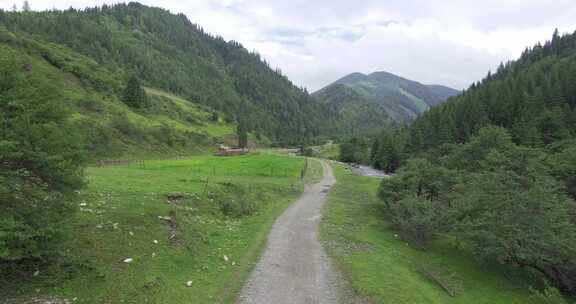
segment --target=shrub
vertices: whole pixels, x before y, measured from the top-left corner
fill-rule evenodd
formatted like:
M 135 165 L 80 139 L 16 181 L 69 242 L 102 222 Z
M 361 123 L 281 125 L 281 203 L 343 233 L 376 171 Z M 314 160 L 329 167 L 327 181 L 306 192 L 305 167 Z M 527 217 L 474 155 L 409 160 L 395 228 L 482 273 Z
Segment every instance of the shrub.
M 219 204 L 221 212 L 227 216 L 238 218 L 255 214 L 258 211 L 257 204 L 252 200 L 242 198 L 238 199 L 232 199 L 228 198 L 220 201 L 219 200 Z
M 218 122 L 219 120 L 219 116 L 218 112 L 214 111 L 213 111 L 210 116 L 210 121 L 214 122 Z
M 248 216 L 255 214 L 259 210 L 258 200 L 252 197 L 246 189 L 234 184 L 224 184 L 225 188 L 214 197 L 214 200 L 220 211 L 226 216 L 237 218 Z
M 425 159 L 410 159 L 393 179 L 383 181 L 380 190 L 380 195 L 385 201 L 391 220 L 405 239 L 416 245 L 422 247 L 439 233 L 445 233 L 482 260 L 535 270 L 561 291 L 574 295 L 576 291 L 576 227 L 574 223 L 575 202 L 565 192 L 570 189 L 570 179 L 563 183 L 555 178 L 554 174 L 559 177 L 570 176 L 574 172 L 572 150 L 552 157 L 547 164 L 541 150 L 519 146 L 513 143 L 506 130 L 496 127 L 483 128 L 465 144 L 450 148 L 451 153 L 441 160 L 442 166 Z
M 369 159 L 368 150 L 368 145 L 363 139 L 359 138 L 354 138 L 349 141 L 341 144 L 340 147 L 340 152 L 339 157 L 340 161 L 344 162 L 353 163 L 367 163 Z
M 93 99 L 83 99 L 78 102 L 79 109 L 80 107 L 81 111 L 83 111 L 88 113 L 92 112 L 93 113 L 104 113 L 106 109 L 104 104 L 103 103 Z
M 430 241 L 434 239 L 440 228 L 442 221 L 442 217 L 437 210 L 437 206 L 433 202 L 423 199 L 415 197 L 410 197 L 401 200 L 391 205 L 389 209 L 390 210 L 393 222 L 403 239 L 415 247 L 422 248 L 426 247 Z
M 546 285 L 544 289 L 541 290 L 531 289 L 532 294 L 530 297 L 529 304 L 567 304 L 569 303 L 564 297 L 558 289 L 550 286 Z
M 141 128 L 131 122 L 125 113 L 121 113 L 121 114 L 113 117 L 111 123 L 111 127 L 117 130 L 122 134 L 132 139 L 144 139 L 145 135 Z

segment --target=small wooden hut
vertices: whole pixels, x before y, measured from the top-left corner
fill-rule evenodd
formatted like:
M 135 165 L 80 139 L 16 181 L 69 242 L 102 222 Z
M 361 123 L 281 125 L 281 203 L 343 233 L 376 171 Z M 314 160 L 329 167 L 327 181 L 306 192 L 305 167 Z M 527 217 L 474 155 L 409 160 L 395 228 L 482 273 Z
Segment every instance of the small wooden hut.
M 218 149 L 215 155 L 220 156 L 234 156 L 247 154 L 250 150 L 246 148 L 233 148 L 221 145 Z

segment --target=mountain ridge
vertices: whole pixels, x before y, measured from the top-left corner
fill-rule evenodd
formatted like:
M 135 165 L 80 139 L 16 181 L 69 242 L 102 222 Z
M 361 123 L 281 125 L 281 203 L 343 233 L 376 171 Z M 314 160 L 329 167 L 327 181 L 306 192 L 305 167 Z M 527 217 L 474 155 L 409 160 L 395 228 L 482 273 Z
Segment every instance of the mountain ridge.
M 458 94 L 459 91 L 443 85 L 434 84 L 428 85 L 396 75 L 392 73 L 384 71 L 378 71 L 368 74 L 357 72 L 346 75 L 323 88 L 311 94 L 325 103 L 330 103 L 332 99 L 326 96 L 333 96 L 333 86 L 342 85 L 360 95 L 366 100 L 383 108 L 391 119 L 395 122 L 400 124 L 407 123 L 411 121 L 430 108 L 439 105 L 449 98 Z

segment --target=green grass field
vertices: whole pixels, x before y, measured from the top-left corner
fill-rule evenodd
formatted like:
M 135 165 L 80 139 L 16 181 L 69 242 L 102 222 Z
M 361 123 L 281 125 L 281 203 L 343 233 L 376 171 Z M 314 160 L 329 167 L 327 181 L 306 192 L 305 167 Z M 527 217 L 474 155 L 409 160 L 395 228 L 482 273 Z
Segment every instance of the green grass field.
M 163 123 L 171 124 L 176 128 L 185 131 L 200 132 L 214 138 L 222 138 L 234 134 L 235 130 L 235 125 L 231 123 L 227 123 L 220 119 L 217 121 L 210 121 L 211 114 L 207 109 L 189 101 L 181 98 L 173 94 L 158 89 L 148 88 L 144 88 L 149 96 L 164 98 L 174 103 L 177 110 L 190 115 L 196 119 L 196 123 L 192 124 L 176 120 L 172 117 L 178 116 L 173 113 L 166 113 L 163 115 L 157 115 L 156 120 Z M 153 119 L 155 117 L 149 117 Z
M 313 147 L 317 151 L 317 155 L 314 156 L 327 159 L 338 160 L 339 158 L 340 148 L 340 144 L 335 144 L 331 141 L 326 144 L 318 146 Z
M 72 244 L 68 244 L 69 251 L 64 253 L 65 259 L 51 270 L 43 270 L 37 277 L 27 276 L 29 282 L 23 282 L 21 277 L 14 286 L 7 281 L 0 290 L 14 297 L 24 294 L 49 294 L 68 299 L 76 299 L 76 303 L 232 303 L 263 249 L 269 229 L 276 218 L 301 192 L 303 184 L 299 177 L 304 164 L 303 158 L 265 154 L 253 154 L 245 156 L 224 158 L 212 156 L 199 156 L 181 160 L 147 161 L 143 164 L 114 167 L 88 168 L 89 187 L 82 194 L 79 216 L 76 220 Z M 317 179 L 317 169 L 309 170 L 312 180 Z M 132 259 L 132 263 L 125 263 L 125 259 Z
M 380 208 L 380 202 L 376 195 L 379 179 L 357 176 L 338 166 L 334 166 L 338 182 L 330 194 L 321 228 L 322 239 L 330 255 L 349 280 L 354 290 L 374 303 L 416 304 L 423 303 L 501 304 L 528 303 L 529 292 L 528 284 L 521 275 L 498 267 L 477 264 L 472 257 L 447 244 L 436 243 L 427 251 L 420 251 L 412 248 L 398 238 L 385 220 L 383 212 Z M 461 283 L 460 293 L 455 297 L 449 296 L 443 289 L 420 273 L 418 268 L 431 265 L 437 269 L 441 269 L 447 274 L 455 274 L 457 279 L 452 281 Z

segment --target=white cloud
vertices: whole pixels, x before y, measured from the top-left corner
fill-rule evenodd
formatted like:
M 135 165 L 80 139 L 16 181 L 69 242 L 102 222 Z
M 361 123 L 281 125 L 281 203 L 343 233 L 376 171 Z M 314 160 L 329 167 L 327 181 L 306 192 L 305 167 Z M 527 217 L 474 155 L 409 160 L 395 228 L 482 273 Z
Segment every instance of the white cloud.
M 524 48 L 549 38 L 556 27 L 565 32 L 576 30 L 576 1 L 570 0 L 531 0 L 494 0 L 474 1 L 452 0 L 435 1 L 423 0 L 386 1 L 372 0 L 294 0 L 290 1 L 238 0 L 141 0 L 144 4 L 164 7 L 174 12 L 183 12 L 193 21 L 212 33 L 221 35 L 226 39 L 239 41 L 251 50 L 256 50 L 274 66 L 279 67 L 296 83 L 314 90 L 348 73 L 384 70 L 427 83 L 436 83 L 462 88 L 479 79 L 501 62 L 516 58 Z M 40 9 L 94 6 L 118 1 L 56 0 L 29 0 L 34 9 Z M 0 0 L 0 8 L 9 9 L 15 1 Z

